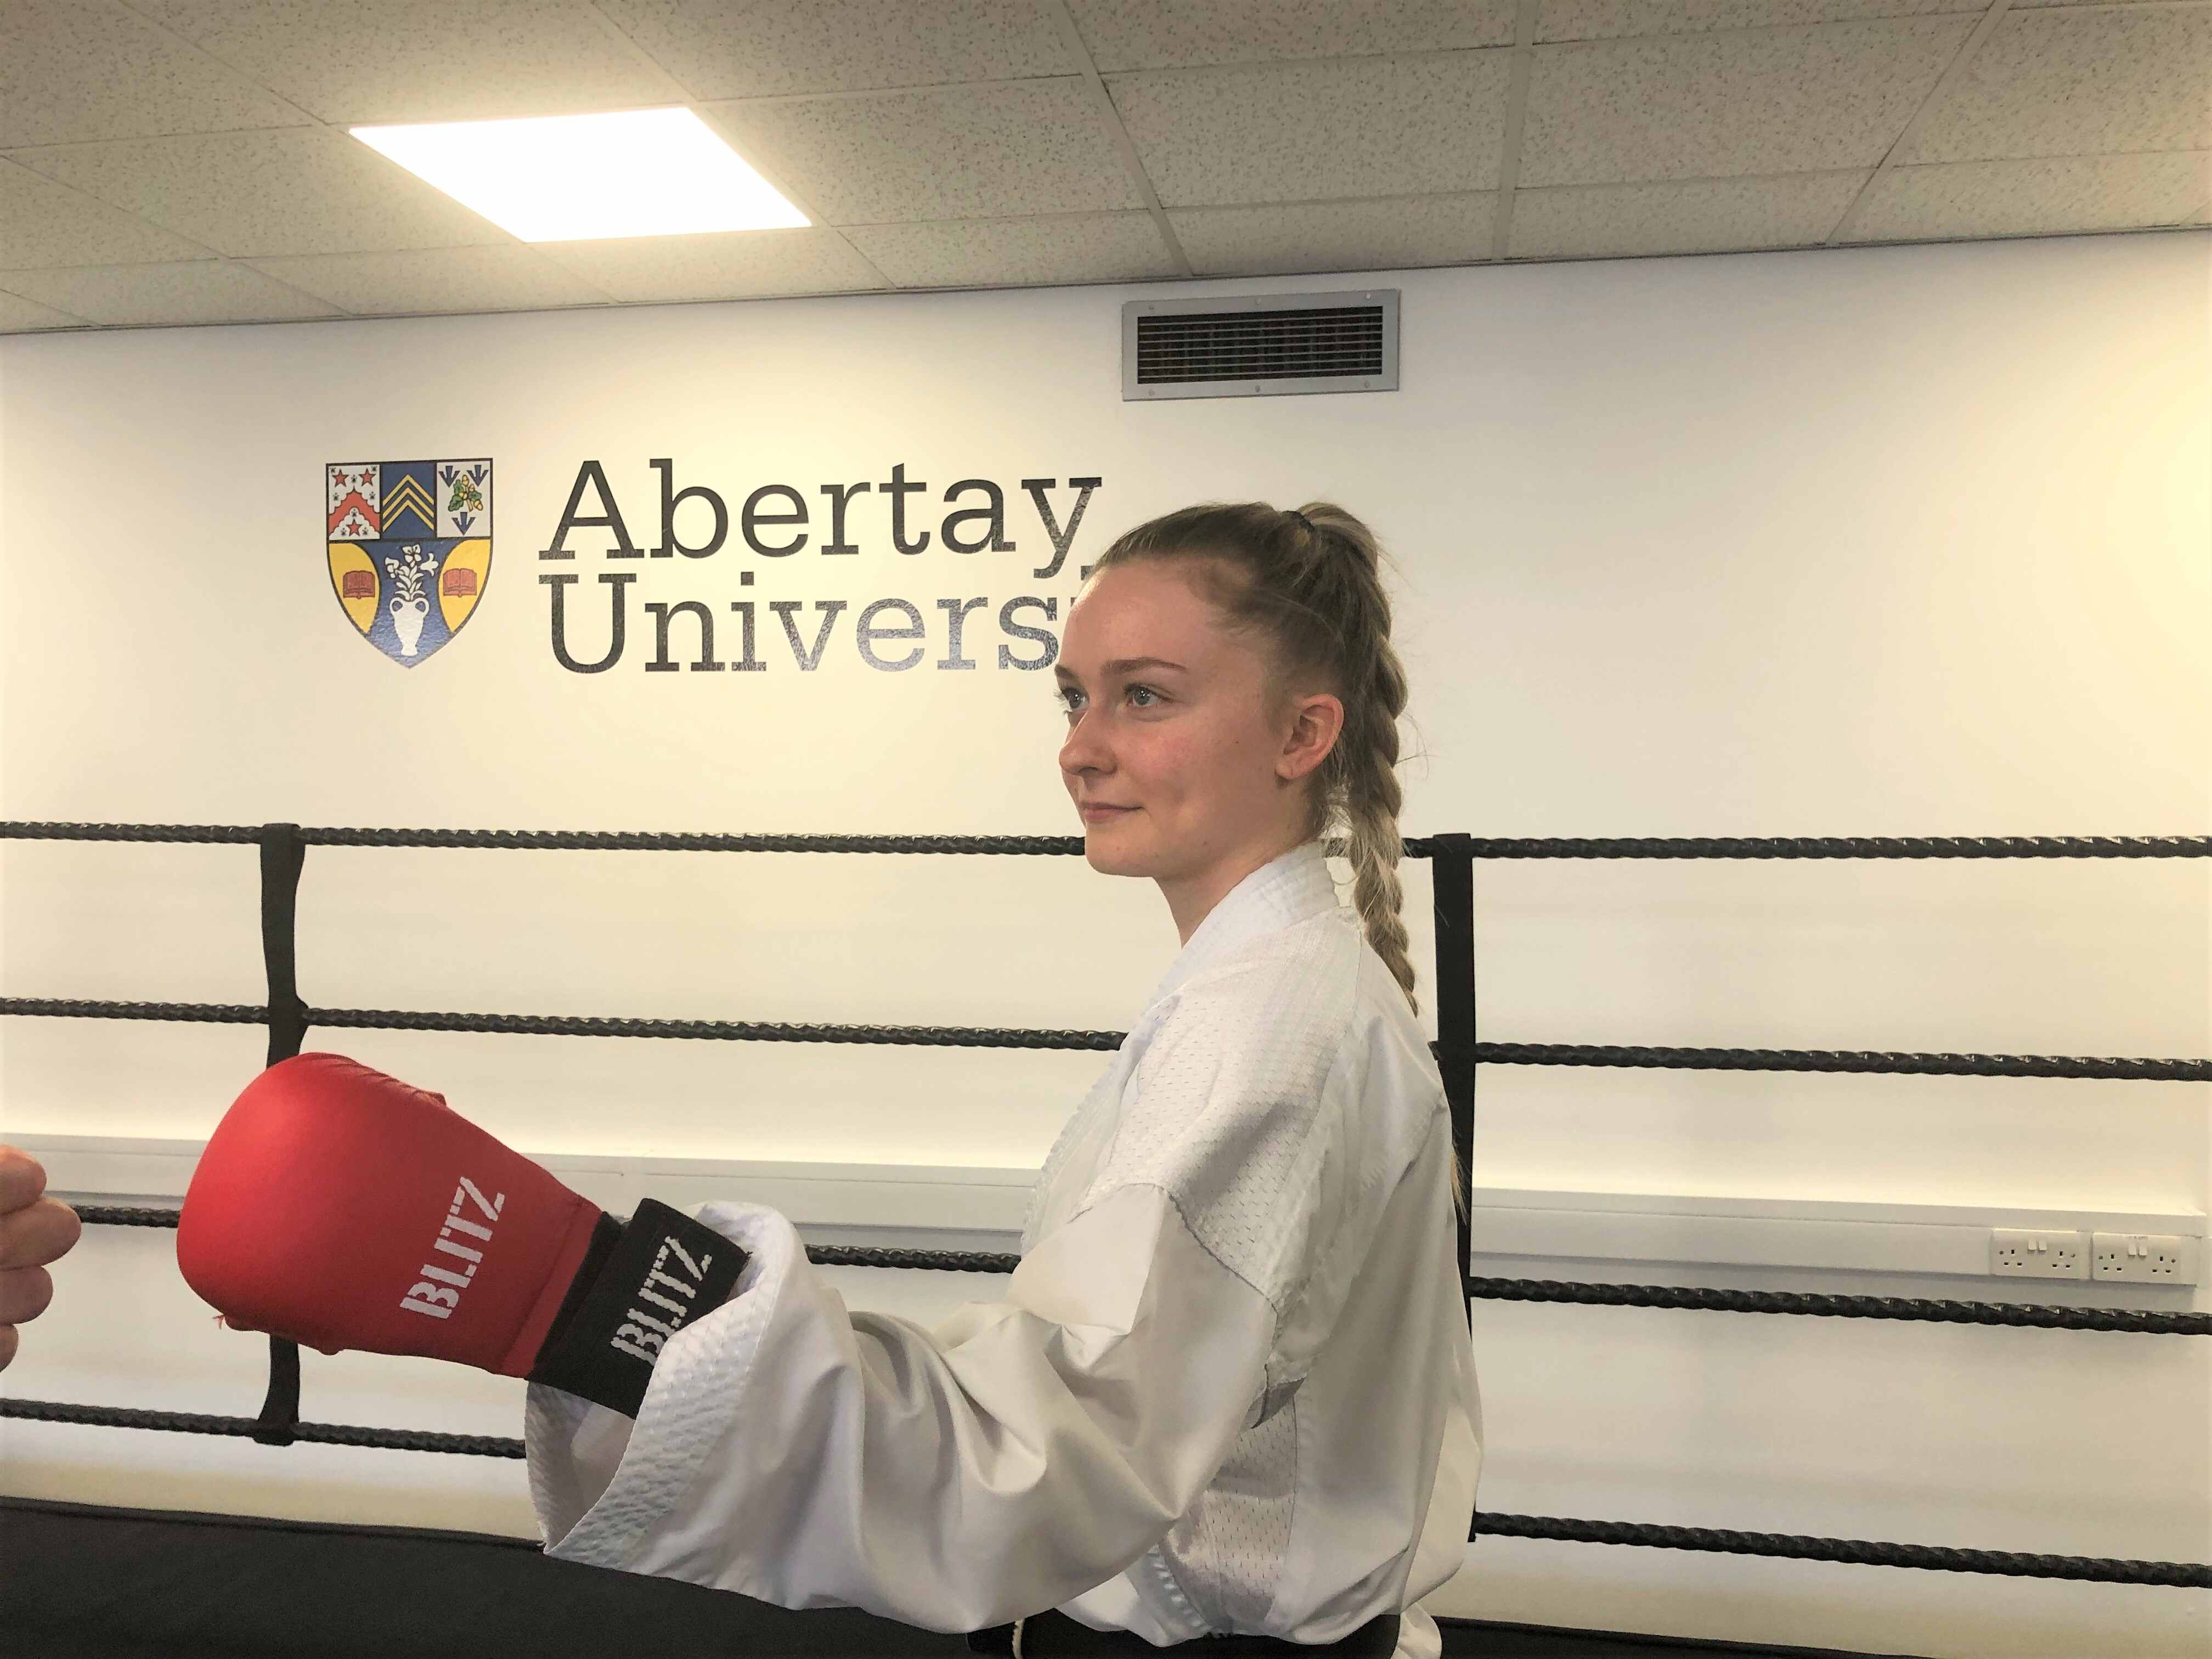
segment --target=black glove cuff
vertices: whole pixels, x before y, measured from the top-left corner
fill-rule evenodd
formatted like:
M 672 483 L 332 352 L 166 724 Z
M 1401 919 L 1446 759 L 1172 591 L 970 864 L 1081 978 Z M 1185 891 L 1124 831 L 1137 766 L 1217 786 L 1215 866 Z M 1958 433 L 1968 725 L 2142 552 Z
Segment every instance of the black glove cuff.
M 635 1419 L 640 1411 L 653 1368 L 668 1338 L 726 1300 L 750 1257 L 728 1237 L 649 1197 L 641 1200 L 628 1225 L 602 1213 L 586 1255 L 526 1378 L 594 1401 Z

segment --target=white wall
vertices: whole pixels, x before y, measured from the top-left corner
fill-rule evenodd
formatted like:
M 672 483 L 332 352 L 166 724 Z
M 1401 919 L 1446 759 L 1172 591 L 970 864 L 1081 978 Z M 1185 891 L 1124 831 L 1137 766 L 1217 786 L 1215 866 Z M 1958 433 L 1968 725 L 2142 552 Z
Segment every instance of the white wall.
M 1269 279 L 0 339 L 0 816 L 17 820 L 1071 835 L 1047 673 L 998 668 L 991 613 L 1015 594 L 1073 598 L 1078 565 L 1130 523 L 1197 499 L 1336 500 L 1373 523 L 1400 566 L 1398 635 L 1413 685 L 1405 828 L 1496 836 L 2182 835 L 2212 829 L 2212 235 L 2181 233 Z M 1480 1302 L 1474 1311 L 1488 1441 L 1481 1509 L 2026 1551 L 2201 1561 L 2212 1555 L 2212 1357 L 2188 1339 Z M 310 849 L 301 893 L 301 990 L 311 1005 L 886 1023 L 1126 1027 L 1176 943 L 1158 892 L 1068 860 Z M 1477 868 L 1480 1030 L 1491 1040 L 2162 1056 L 2212 1054 L 2212 887 L 2203 860 L 1489 862 Z M 2203 1212 L 2212 1172 L 2203 1085 L 1493 1066 L 1481 1073 L 1473 1176 L 1477 1187 Z M 531 1152 L 1034 1168 L 1103 1054 L 311 1030 L 308 1037 L 423 1085 Z M 2201 1593 L 1484 1538 L 1440 1613 L 1951 1656 L 2198 1654 L 2212 1599 Z M 252 848 L 0 842 L 6 994 L 258 1003 L 263 996 Z M 94 1501 L 532 1531 L 520 1464 L 0 1422 L 0 1490 Z M 908 479 L 1000 483 L 1015 551 L 893 553 L 880 494 L 855 502 L 853 556 L 686 558 L 540 561 L 582 459 L 603 461 L 640 545 L 657 541 L 659 457 L 738 504 L 759 483 Z M 58 1271 L 58 1299 L 3 1381 L 16 1395 L 252 1415 L 265 1345 L 220 1331 L 173 1274 L 173 1234 L 97 1228 Z M 495 556 L 480 611 L 445 651 L 404 669 L 357 638 L 331 592 L 320 522 L 326 461 L 493 456 Z M 1402 290 L 1403 385 L 1396 393 L 1122 403 L 1117 367 L 1122 300 L 1391 286 Z M 262 1059 L 258 1028 L 13 1018 L 0 1024 L 0 1135 L 202 1138 Z M 1516 1257 L 1477 1259 L 1485 1273 L 2204 1310 L 2203 1291 Z M 517 1435 L 520 1384 L 407 1360 L 307 1355 L 308 1418 Z M 758 599 L 767 672 L 651 673 L 647 599 L 715 608 Z M 638 570 L 623 662 L 579 675 L 553 659 L 543 574 Z M 848 1302 L 936 1317 L 992 1280 L 838 1269 Z M 853 649 L 854 612 L 891 595 L 931 619 L 923 666 L 882 672 Z M 1020 479 L 1103 478 L 1058 575 Z M 820 670 L 795 670 L 766 602 L 850 599 Z M 943 671 L 942 597 L 975 597 L 966 673 Z M 1415 961 L 1430 959 L 1428 868 L 1406 866 Z M 584 601 L 574 651 L 604 648 L 605 598 Z

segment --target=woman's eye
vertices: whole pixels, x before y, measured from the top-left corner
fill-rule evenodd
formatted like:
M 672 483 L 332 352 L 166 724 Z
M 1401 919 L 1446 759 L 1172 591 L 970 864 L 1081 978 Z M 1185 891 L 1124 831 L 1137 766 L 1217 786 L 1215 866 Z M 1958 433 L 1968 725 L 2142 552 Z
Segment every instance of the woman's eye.
M 1060 687 L 1051 693 L 1054 708 L 1065 714 L 1073 714 L 1076 710 L 1070 700 L 1081 697 L 1082 693 L 1070 687 Z M 1152 687 L 1133 684 L 1126 691 L 1132 699 L 1140 695 L 1152 701 L 1139 703 L 1134 706 L 1148 708 L 1157 705 L 1160 696 Z

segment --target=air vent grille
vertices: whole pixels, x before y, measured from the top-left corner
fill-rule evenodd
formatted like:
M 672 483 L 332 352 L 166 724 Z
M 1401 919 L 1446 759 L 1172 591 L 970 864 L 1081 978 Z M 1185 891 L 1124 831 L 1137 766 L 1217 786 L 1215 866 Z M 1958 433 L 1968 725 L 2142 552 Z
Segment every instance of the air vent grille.
M 1249 299 L 1127 303 L 1124 307 L 1124 398 L 1250 395 L 1303 392 L 1395 389 L 1397 382 L 1397 290 L 1347 294 L 1254 296 Z
M 1382 368 L 1382 328 L 1379 306 L 1265 313 L 1207 313 L 1139 319 L 1138 364 L 1139 383 L 1376 374 Z

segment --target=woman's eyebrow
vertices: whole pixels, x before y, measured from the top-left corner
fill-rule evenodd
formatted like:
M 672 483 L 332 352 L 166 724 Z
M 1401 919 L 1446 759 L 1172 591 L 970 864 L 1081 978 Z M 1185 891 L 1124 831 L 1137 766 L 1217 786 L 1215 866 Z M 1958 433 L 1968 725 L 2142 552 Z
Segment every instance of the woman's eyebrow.
M 1139 657 L 1110 660 L 1102 665 L 1102 672 L 1108 676 L 1124 674 L 1134 670 L 1150 667 L 1164 668 L 1181 672 L 1188 672 L 1183 665 L 1155 657 Z M 1054 672 L 1057 677 L 1080 678 L 1062 663 L 1055 665 Z

